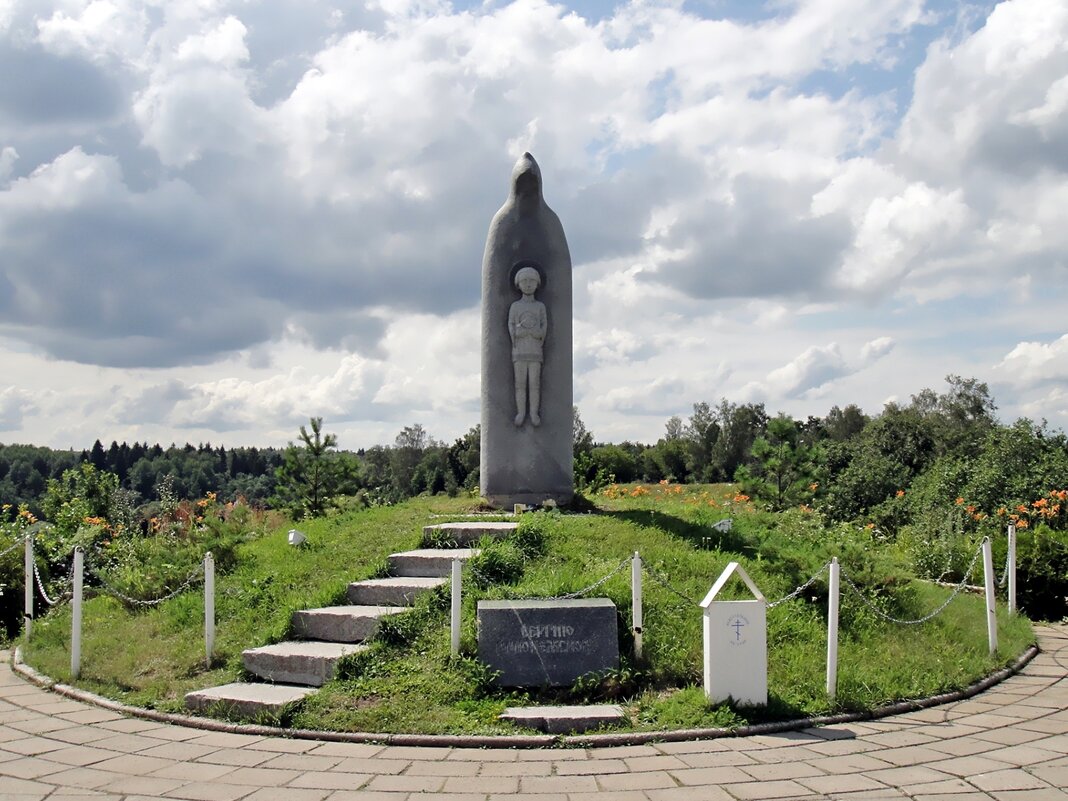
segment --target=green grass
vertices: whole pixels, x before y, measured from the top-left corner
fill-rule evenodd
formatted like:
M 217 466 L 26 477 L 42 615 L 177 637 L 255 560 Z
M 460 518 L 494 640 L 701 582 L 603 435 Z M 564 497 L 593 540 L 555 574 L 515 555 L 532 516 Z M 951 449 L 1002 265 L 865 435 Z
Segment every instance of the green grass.
M 425 595 L 413 610 L 390 621 L 368 651 L 345 660 L 336 679 L 284 717 L 283 723 L 324 730 L 480 734 L 517 731 L 495 718 L 506 705 L 610 699 L 625 704 L 633 730 L 727 726 L 843 710 L 856 710 L 962 687 L 1015 659 L 1034 639 L 1028 620 L 999 613 L 1000 652 L 993 660 L 988 655 L 982 598 L 962 594 L 934 621 L 909 627 L 883 622 L 842 586 L 838 698 L 831 704 L 824 691 L 826 580 L 819 580 L 800 597 L 768 611 L 769 706 L 757 709 L 707 705 L 701 690 L 701 615 L 695 605 L 729 561 L 739 560 L 771 601 L 802 583 L 833 554 L 879 608 L 897 617 L 916 618 L 939 606 L 948 590 L 916 581 L 893 545 L 873 542 L 868 532 L 845 526 L 826 528 L 815 514 L 800 510 L 773 515 L 734 499 L 728 487 L 654 487 L 633 497 L 631 487 L 596 496 L 592 513 L 526 516 L 527 537 L 491 546 L 481 568 L 512 577 L 511 582 L 481 587 L 466 578 L 460 657 L 449 655 L 448 591 Z M 77 684 L 119 700 L 170 711 L 179 710 L 185 692 L 240 679 L 242 649 L 285 639 L 292 610 L 341 602 L 348 582 L 380 574 L 389 553 L 419 546 L 422 526 L 472 511 L 470 499 L 421 498 L 393 507 L 350 512 L 300 525 L 312 545 L 295 550 L 286 544 L 286 526 L 240 547 L 236 571 L 218 578 L 216 659 L 210 669 L 204 666 L 201 595 L 194 591 L 149 611 L 131 612 L 107 596 L 93 597 L 85 605 L 82 677 Z M 543 597 L 576 592 L 615 570 L 637 550 L 648 567 L 645 583 L 644 659 L 631 658 L 629 569 L 620 570 L 593 593 L 613 600 L 619 610 L 621 669 L 562 690 L 518 692 L 494 689 L 489 672 L 476 660 L 475 606 L 480 598 Z M 31 665 L 58 680 L 69 681 L 69 611 L 63 607 L 39 621 L 25 657 Z M 710 525 L 731 515 L 734 530 L 720 535 Z M 746 597 L 736 581 L 726 597 Z

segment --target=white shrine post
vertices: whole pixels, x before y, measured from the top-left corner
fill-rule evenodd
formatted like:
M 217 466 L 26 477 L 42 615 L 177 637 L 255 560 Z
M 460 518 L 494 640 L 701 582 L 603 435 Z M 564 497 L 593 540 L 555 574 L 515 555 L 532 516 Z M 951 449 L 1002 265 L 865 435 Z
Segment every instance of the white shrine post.
M 766 599 L 738 562 L 730 562 L 700 604 L 703 609 L 704 687 L 707 698 L 714 703 L 731 699 L 740 704 L 767 705 L 767 658 Z M 717 596 L 731 576 L 736 574 L 744 582 L 754 596 L 753 600 L 731 601 L 715 600 Z

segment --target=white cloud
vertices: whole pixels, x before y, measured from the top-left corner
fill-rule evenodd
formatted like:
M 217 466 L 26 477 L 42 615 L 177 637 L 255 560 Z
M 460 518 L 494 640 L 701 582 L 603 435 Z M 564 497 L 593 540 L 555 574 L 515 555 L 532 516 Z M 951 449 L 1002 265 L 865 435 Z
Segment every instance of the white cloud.
M 822 347 L 810 347 L 789 363 L 770 372 L 767 376 L 767 386 L 776 396 L 796 397 L 810 390 L 816 389 L 829 382 L 848 374 L 849 370 L 837 344 L 832 343 Z
M 1027 385 L 1033 385 L 1059 381 L 1068 382 L 1068 333 L 1053 342 L 1045 343 L 1030 341 L 1018 343 L 994 368 L 1007 379 Z
M 9 386 L 0 390 L 0 431 L 13 431 L 18 430 L 22 427 L 24 415 L 35 411 L 36 407 L 31 394 L 16 387 Z
M 80 2 L 66 4 L 78 10 L 71 13 L 63 9 L 56 9 L 49 18 L 37 20 L 38 40 L 48 49 L 63 55 L 80 54 L 92 60 L 105 61 L 115 56 L 123 57 L 136 53 L 138 48 L 143 46 L 147 21 L 145 9 L 138 3 L 124 0 L 92 0 L 88 3 Z
M 968 374 L 1008 354 L 994 372 L 1008 377 L 1060 372 L 1023 345 L 1052 349 L 1050 323 L 1066 309 L 1068 173 L 1068 8 L 1048 0 L 999 2 L 972 33 L 949 12 L 937 20 L 921 0 L 818 0 L 764 5 L 757 21 L 727 15 L 721 6 L 632 1 L 591 20 L 540 0 L 459 9 L 439 2 L 387 2 L 357 7 L 316 0 L 174 0 L 161 5 L 121 0 L 30 0 L 0 6 L 0 70 L 25 77 L 0 87 L 0 334 L 25 352 L 19 386 L 55 365 L 80 382 L 70 395 L 124 436 L 142 418 L 147 431 L 270 436 L 313 413 L 336 415 L 355 438 L 421 415 L 461 434 L 477 417 L 479 267 L 488 220 L 504 199 L 515 151 L 531 147 L 543 165 L 547 199 L 564 221 L 575 266 L 576 394 L 593 429 L 631 438 L 659 433 L 661 412 L 683 413 L 699 399 L 758 397 L 795 413 L 823 413 L 821 393 L 878 409 L 876 393 L 906 396 L 950 371 Z M 95 425 L 52 400 L 23 413 L 23 431 L 70 437 Z M 74 361 L 106 373 L 127 413 L 107 417 L 109 400 Z M 960 310 L 975 308 L 985 321 L 983 337 L 960 335 Z M 918 70 L 904 57 L 935 38 Z M 1041 400 L 1020 394 L 999 402 L 1006 409 Z
M 863 345 L 860 352 L 861 361 L 862 365 L 867 366 L 882 358 L 891 352 L 897 344 L 893 338 L 884 336 L 870 341 Z

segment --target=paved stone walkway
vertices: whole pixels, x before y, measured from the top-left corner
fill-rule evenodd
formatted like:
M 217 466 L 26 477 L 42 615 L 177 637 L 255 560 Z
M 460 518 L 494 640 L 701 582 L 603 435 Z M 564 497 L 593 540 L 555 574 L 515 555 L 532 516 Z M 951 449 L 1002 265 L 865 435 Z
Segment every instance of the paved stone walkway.
M 294 740 L 208 732 L 128 718 L 49 693 L 23 681 L 6 666 L 0 667 L 0 800 L 7 801 L 186 799 L 193 801 L 512 801 L 735 801 L 746 799 L 885 799 L 1037 801 L 1067 799 L 1068 743 L 1068 626 L 1038 629 L 1042 651 L 1022 673 L 969 700 L 876 721 L 813 729 L 783 735 L 579 750 L 527 750 L 393 747 Z

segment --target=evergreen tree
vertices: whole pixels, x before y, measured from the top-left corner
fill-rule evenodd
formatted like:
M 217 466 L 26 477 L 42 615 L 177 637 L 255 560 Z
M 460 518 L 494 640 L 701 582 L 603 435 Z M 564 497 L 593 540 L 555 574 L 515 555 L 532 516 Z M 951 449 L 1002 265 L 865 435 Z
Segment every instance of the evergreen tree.
M 774 510 L 779 511 L 807 500 L 814 494 L 816 486 L 818 452 L 816 448 L 804 444 L 801 437 L 801 427 L 791 418 L 781 415 L 768 422 L 765 434 L 754 441 L 751 452 L 752 464 L 739 467 L 735 477 L 747 493 L 766 502 Z
M 337 440 L 335 435 L 322 433 L 322 417 L 312 417 L 309 422 L 311 433 L 302 425 L 300 429 L 300 445 L 289 443 L 283 454 L 283 462 L 276 472 L 278 482 L 275 502 L 288 508 L 295 514 L 311 517 L 322 515 L 331 504 L 339 488 L 340 477 L 336 455 Z

